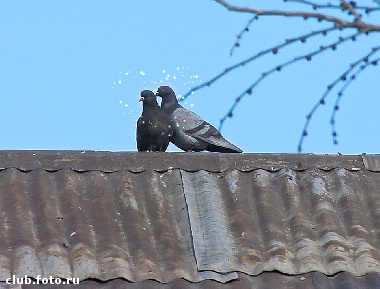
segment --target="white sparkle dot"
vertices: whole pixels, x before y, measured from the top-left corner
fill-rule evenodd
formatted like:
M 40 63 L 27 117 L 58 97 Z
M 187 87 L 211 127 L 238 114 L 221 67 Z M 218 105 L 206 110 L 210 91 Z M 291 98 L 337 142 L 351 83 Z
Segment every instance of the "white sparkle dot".
M 192 107 L 194 107 L 194 104 L 189 105 Z
M 145 74 L 145 72 L 141 71 L 140 70 L 140 74 L 144 76 Z
M 180 67 L 176 67 L 176 70 L 180 70 Z
M 121 84 L 122 81 L 120 80 L 119 79 L 118 84 Z
M 125 104 L 125 107 L 128 107 L 128 104 Z
M 175 76 L 173 76 L 174 81 L 177 77 Z
M 166 73 L 166 71 L 164 70 L 162 70 L 162 73 Z
M 194 78 L 198 78 L 198 75 L 195 75 Z
M 119 104 L 122 104 L 122 101 L 120 99 Z
M 128 76 L 130 74 L 127 72 L 125 72 L 125 75 Z

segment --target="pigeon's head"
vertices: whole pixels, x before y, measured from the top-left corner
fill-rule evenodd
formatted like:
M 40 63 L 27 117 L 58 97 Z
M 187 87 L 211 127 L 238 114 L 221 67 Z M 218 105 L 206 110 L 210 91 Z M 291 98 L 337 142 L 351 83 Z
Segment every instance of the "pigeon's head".
M 175 95 L 175 91 L 174 93 L 173 89 L 168 86 L 160 86 L 157 91 L 156 95 L 164 99 L 166 97 L 170 96 L 176 98 Z
M 140 95 L 141 96 L 139 101 L 142 101 L 144 105 L 145 104 L 157 104 L 156 96 L 152 91 L 148 90 L 143 90 Z

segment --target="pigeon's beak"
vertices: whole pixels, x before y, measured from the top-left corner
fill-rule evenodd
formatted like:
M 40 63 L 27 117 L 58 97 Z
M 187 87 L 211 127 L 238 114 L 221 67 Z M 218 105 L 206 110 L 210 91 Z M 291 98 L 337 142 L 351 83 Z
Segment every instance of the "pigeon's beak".
M 141 97 L 139 100 L 139 101 L 143 101 L 144 99 L 144 97 Z

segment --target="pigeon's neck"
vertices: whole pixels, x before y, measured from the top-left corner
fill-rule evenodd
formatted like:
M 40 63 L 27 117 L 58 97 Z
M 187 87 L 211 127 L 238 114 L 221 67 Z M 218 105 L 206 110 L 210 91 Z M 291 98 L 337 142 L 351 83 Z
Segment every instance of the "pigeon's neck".
M 176 101 L 178 100 L 174 99 L 164 99 L 166 98 L 162 99 L 161 106 L 167 114 L 171 114 L 174 110 L 182 106 Z
M 143 112 L 141 113 L 145 114 L 143 113 L 149 111 L 147 110 L 154 108 L 152 109 L 160 108 L 160 107 L 157 103 L 157 102 L 153 103 L 145 103 L 143 106 Z

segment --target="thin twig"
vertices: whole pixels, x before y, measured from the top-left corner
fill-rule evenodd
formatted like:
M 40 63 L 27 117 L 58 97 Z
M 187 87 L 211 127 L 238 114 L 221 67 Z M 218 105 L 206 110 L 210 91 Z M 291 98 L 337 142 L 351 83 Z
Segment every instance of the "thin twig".
M 196 91 L 207 86 L 208 87 L 210 86 L 218 80 L 226 75 L 230 72 L 255 60 L 266 54 L 270 53 L 277 54 L 279 50 L 294 43 L 299 41 L 304 42 L 308 39 L 315 36 L 322 35 L 326 35 L 327 33 L 342 28 L 340 27 L 334 27 L 329 28 L 311 32 L 301 36 L 286 40 L 281 44 L 262 51 L 242 61 L 224 69 L 224 70 L 211 79 L 197 86 L 192 88 L 179 99 L 181 101 L 185 100 L 189 96 Z
M 358 32 L 346 37 L 342 37 L 337 41 L 327 46 L 321 46 L 319 49 L 307 54 L 300 56 L 296 57 L 293 59 L 276 66 L 265 72 L 263 72 L 261 76 L 246 90 L 242 93 L 236 98 L 234 103 L 229 110 L 226 115 L 225 115 L 220 119 L 219 130 L 221 130 L 226 119 L 233 117 L 233 112 L 237 105 L 242 99 L 246 94 L 251 94 L 253 89 L 263 80 L 268 76 L 276 71 L 280 71 L 284 68 L 297 62 L 305 59 L 309 61 L 315 56 L 323 52 L 328 49 L 336 50 L 337 46 L 343 43 L 348 40 L 352 39 L 356 39 L 362 32 Z
M 352 74 L 347 80 L 341 89 L 338 91 L 336 100 L 333 109 L 330 120 L 331 128 L 332 130 L 333 144 L 337 145 L 338 144 L 337 137 L 337 132 L 335 127 L 336 121 L 336 114 L 340 108 L 340 102 L 343 96 L 345 91 L 350 84 L 355 80 L 356 80 L 360 73 L 364 71 L 368 66 L 373 65 L 373 66 L 377 65 L 380 60 L 380 57 L 373 60 L 369 61 L 368 61 L 363 65 L 361 65 L 357 71 L 353 73 Z
M 366 60 L 380 49 L 380 46 L 372 48 L 371 52 L 366 55 L 350 65 L 350 67 L 345 71 L 336 79 L 331 83 L 328 85 L 326 90 L 320 99 L 313 107 L 306 117 L 306 121 L 304 125 L 298 145 L 297 149 L 299 153 L 302 152 L 302 148 L 303 142 L 305 138 L 308 134 L 308 128 L 311 120 L 316 111 L 319 107 L 320 106 L 325 104 L 327 96 L 329 95 L 331 91 L 340 81 L 344 81 L 347 79 L 347 75 L 356 67 L 361 63 L 366 61 Z
M 230 52 L 231 57 L 233 53 L 235 49 L 235 48 L 240 46 L 240 44 L 239 42 L 242 37 L 244 33 L 248 32 L 249 30 L 250 25 L 254 22 L 252 21 L 259 19 L 255 16 L 249 20 L 247 24 L 241 32 L 237 35 L 237 39 L 235 43 L 231 49 Z

